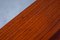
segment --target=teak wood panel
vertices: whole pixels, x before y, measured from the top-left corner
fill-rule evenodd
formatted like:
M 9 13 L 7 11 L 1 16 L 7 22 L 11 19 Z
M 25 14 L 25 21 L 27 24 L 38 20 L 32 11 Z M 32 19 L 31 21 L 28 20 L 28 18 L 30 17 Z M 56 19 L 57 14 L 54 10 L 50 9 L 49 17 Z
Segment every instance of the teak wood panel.
M 1 29 L 0 30 L 0 40 L 50 40 L 51 36 L 52 38 L 54 34 L 59 30 L 60 30 L 60 0 L 38 0 L 35 2 L 27 8 L 22 12 L 20 12 L 22 13 L 17 16 L 7 24 Z M 60 40 L 60 38 L 58 39 L 56 40 Z

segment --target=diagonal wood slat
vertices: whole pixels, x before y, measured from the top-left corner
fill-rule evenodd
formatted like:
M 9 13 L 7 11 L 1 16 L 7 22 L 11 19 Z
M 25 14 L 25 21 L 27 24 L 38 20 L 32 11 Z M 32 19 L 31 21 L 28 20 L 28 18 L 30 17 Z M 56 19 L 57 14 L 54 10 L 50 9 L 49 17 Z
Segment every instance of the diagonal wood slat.
M 38 0 L 35 2 L 27 8 L 22 12 L 20 12 L 22 13 L 17 16 L 7 24 L 1 29 L 0 30 L 0 40 L 49 40 L 60 28 L 60 0 Z M 58 39 L 57 38 L 57 40 L 58 40 Z

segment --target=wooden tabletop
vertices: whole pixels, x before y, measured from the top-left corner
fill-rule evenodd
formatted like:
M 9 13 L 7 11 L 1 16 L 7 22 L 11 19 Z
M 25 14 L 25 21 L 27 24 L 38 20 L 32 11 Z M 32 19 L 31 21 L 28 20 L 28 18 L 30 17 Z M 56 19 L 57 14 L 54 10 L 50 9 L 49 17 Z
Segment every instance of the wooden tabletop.
M 60 0 L 38 0 L 35 2 L 27 8 L 12 20 L 1 29 L 0 30 L 0 40 L 56 40 L 54 39 L 59 40 L 60 40 L 60 36 L 59 37 L 60 34 L 58 33 L 60 33 Z M 56 35 L 58 34 L 59 34 L 59 35 Z

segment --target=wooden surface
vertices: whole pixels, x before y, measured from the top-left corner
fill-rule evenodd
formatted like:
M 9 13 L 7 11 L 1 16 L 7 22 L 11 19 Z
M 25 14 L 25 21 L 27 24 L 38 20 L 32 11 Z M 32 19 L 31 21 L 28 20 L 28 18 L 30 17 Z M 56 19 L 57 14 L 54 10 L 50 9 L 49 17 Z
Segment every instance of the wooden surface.
M 60 0 L 38 0 L 22 12 L 21 12 L 21 14 L 20 14 L 14 18 L 13 20 L 11 20 L 9 23 L 4 26 L 2 29 L 0 29 L 0 40 L 52 40 L 54 38 L 50 39 L 51 37 L 54 37 L 54 34 L 57 33 L 58 30 L 60 32 L 59 30 L 60 30 Z M 59 36 L 59 38 L 57 38 L 56 40 L 60 40 L 60 36 Z M 59 34 L 60 35 L 60 34 Z

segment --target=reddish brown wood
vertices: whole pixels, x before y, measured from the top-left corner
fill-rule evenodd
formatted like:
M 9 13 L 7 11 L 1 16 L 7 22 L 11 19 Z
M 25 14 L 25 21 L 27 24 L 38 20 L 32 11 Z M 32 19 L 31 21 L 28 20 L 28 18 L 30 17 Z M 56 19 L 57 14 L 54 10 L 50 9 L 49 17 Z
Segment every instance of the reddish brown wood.
M 60 0 L 38 0 L 30 6 L 22 12 L 20 12 L 22 13 L 17 16 L 7 24 L 1 29 L 0 30 L 0 40 L 49 40 L 60 28 Z M 60 39 L 59 38 L 59 40 L 60 40 Z

